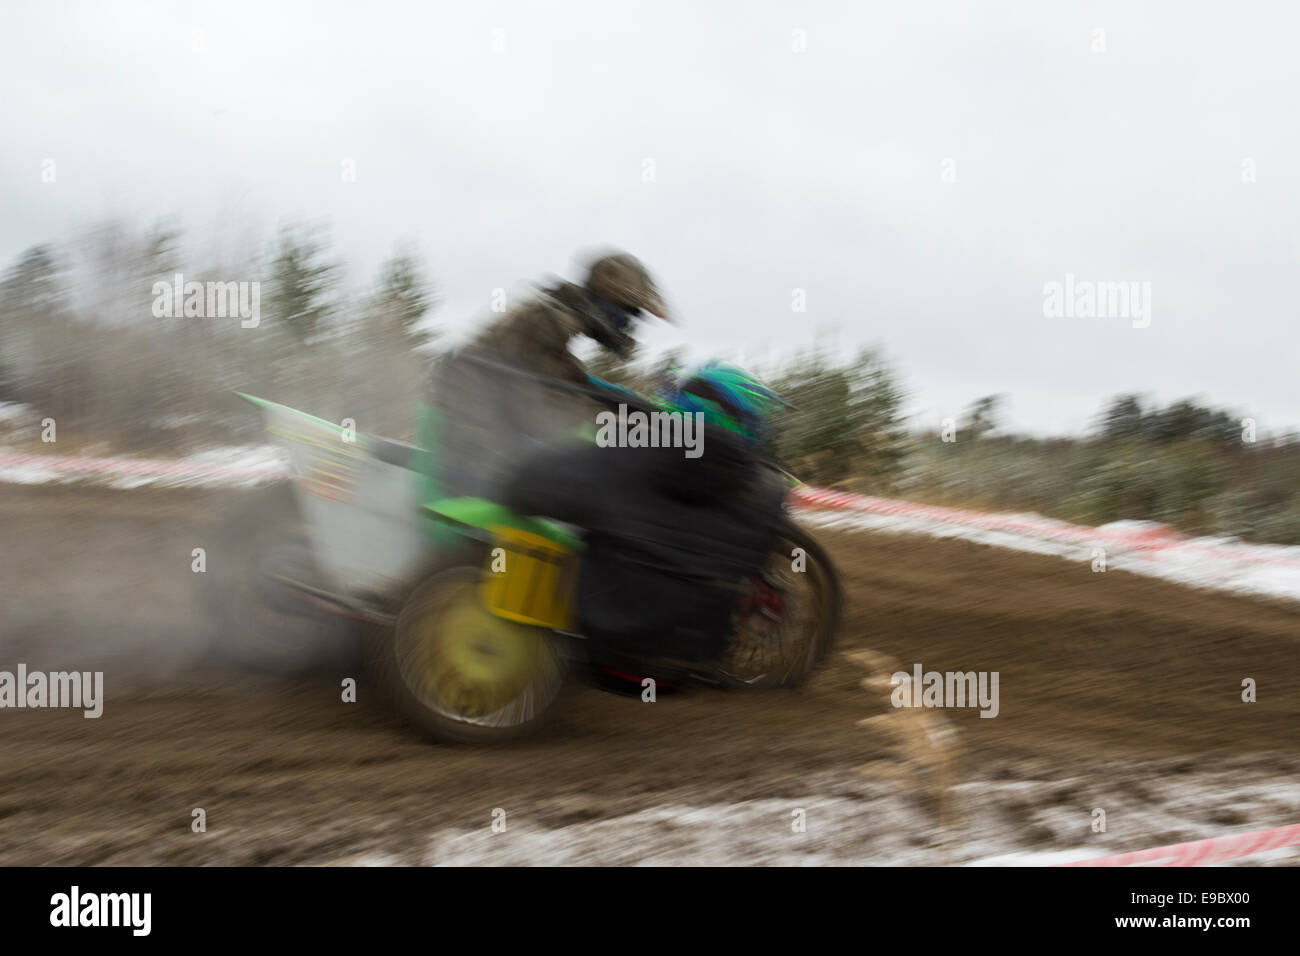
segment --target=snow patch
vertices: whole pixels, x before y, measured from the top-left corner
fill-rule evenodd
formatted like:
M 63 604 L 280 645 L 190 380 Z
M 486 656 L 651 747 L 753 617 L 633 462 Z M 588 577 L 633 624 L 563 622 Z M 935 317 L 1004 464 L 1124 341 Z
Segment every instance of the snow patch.
M 656 808 L 564 825 L 548 824 L 544 811 L 534 820 L 526 808 L 507 812 L 505 831 L 493 832 L 487 821 L 476 829 L 452 828 L 432 835 L 423 863 L 438 866 L 503 865 L 763 865 L 801 866 L 880 865 L 1051 866 L 1153 847 L 1263 829 L 1300 820 L 1300 785 L 1286 777 L 1240 786 L 1240 770 L 1208 770 L 1172 776 L 1167 768 L 1153 767 L 1150 775 L 1162 783 L 1152 796 L 1138 796 L 1125 783 L 1130 767 L 1054 780 L 972 781 L 949 790 L 957 823 L 945 831 L 913 790 L 892 781 L 822 775 L 810 782 L 810 792 L 797 798 L 702 805 L 681 800 Z M 1253 865 L 1300 860 L 1300 847 L 1284 847 L 1221 865 Z M 1093 833 L 1094 807 L 1106 809 L 1107 832 Z M 795 810 L 804 810 L 806 832 L 793 831 Z

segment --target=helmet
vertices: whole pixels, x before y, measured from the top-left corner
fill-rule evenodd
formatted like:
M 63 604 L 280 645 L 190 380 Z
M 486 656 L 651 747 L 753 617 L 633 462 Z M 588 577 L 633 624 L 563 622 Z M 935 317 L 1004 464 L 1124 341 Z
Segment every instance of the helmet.
M 713 362 L 688 373 L 680 379 L 668 401 L 673 410 L 688 413 L 702 412 L 705 422 L 725 428 L 749 440 L 759 440 L 766 435 L 773 415 L 782 407 L 790 407 L 788 403 L 743 370 L 735 366 Z
M 632 314 L 643 310 L 666 320 L 669 316 L 661 296 L 644 265 L 634 256 L 624 253 L 618 253 L 601 257 L 592 263 L 584 285 L 594 298 L 603 300 Z

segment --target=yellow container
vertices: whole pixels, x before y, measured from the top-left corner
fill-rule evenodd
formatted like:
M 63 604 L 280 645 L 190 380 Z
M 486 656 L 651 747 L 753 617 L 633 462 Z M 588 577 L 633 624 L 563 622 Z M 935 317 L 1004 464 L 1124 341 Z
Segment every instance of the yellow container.
M 483 584 L 483 603 L 493 614 L 519 623 L 563 630 L 574 628 L 574 596 L 579 555 L 545 537 L 516 529 L 498 526 L 493 528 L 494 546 L 488 558 Z

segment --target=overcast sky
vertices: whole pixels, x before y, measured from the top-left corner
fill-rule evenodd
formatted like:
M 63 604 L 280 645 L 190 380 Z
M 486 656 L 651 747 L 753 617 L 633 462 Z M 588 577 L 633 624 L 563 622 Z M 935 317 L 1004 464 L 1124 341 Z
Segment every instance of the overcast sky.
M 141 222 L 178 214 L 190 235 L 237 243 L 297 219 L 329 220 L 336 246 L 360 281 L 403 239 L 418 241 L 441 295 L 437 324 L 461 332 L 485 318 L 492 290 L 571 270 L 575 251 L 608 242 L 644 258 L 683 319 L 682 329 L 652 328 L 651 347 L 681 341 L 695 358 L 720 354 L 757 363 L 820 338 L 832 348 L 880 343 L 901 370 L 918 424 L 936 424 L 982 394 L 1006 392 L 1010 423 L 1043 434 L 1083 429 L 1107 396 L 1134 389 L 1168 400 L 1193 394 L 1258 416 L 1262 429 L 1299 426 L 1300 60 L 1294 47 L 1300 16 L 1294 3 L 871 3 L 703 2 L 140 3 L 0 0 L 0 259 L 115 215 Z M 1150 326 L 1126 318 L 1045 317 L 1044 285 L 1072 275 L 1079 281 L 1150 282 Z M 806 312 L 793 312 L 794 289 L 806 290 Z M 50 158 L 57 178 L 41 181 Z

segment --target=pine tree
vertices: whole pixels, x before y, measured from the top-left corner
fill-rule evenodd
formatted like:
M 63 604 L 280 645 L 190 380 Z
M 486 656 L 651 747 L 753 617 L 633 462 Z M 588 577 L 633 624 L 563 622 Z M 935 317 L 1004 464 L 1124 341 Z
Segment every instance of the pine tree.
M 420 323 L 435 301 L 435 295 L 422 267 L 414 254 L 399 250 L 381 266 L 378 287 L 373 304 L 373 312 L 378 318 L 382 334 L 394 333 L 406 339 L 408 347 L 427 345 L 437 337 L 433 330 L 420 327 Z
M 306 343 L 323 331 L 332 315 L 338 276 L 338 266 L 326 258 L 327 242 L 318 237 L 319 230 L 300 227 L 288 227 L 282 230 L 277 251 L 272 265 L 273 299 L 273 312 L 277 326 L 288 332 L 294 345 Z

